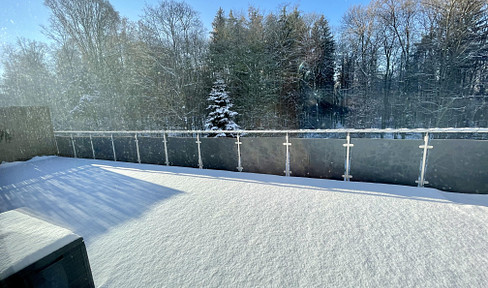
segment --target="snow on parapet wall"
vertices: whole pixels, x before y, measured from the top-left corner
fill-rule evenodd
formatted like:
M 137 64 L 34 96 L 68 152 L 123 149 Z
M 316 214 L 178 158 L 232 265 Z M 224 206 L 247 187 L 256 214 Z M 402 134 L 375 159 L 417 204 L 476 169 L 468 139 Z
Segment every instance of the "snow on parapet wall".
M 59 227 L 35 218 L 16 210 L 12 210 L 0 214 L 0 250 L 3 254 L 0 258 L 0 279 L 5 279 L 26 267 L 79 238 L 79 236 L 64 228 Z
M 45 107 L 0 107 L 0 137 L 0 163 L 4 161 L 13 162 L 11 161 L 26 160 L 35 156 L 48 155 L 55 155 L 56 151 L 52 124 L 50 115 L 49 108 Z

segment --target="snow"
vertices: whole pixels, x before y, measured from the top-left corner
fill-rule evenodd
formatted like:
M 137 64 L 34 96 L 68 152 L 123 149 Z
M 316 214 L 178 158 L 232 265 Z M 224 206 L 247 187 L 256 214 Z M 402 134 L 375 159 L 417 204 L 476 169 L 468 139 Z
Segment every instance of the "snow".
M 4 169 L 18 165 L 25 165 L 25 161 L 19 161 L 9 162 L 3 161 L 0 166 L 0 169 Z M 52 157 L 56 157 L 54 156 L 36 156 L 29 160 L 30 164 L 31 163 L 38 161 L 42 161 L 46 159 Z M 1 173 L 0 175 L 1 177 Z
M 81 237 L 65 229 L 28 215 L 19 210 L 12 210 L 0 214 L 0 249 L 2 256 L 0 259 L 0 279 L 4 279 L 30 265 Z
M 226 86 L 224 80 L 219 77 L 214 83 L 208 99 L 207 100 L 212 103 L 206 108 L 210 111 L 207 118 L 205 122 L 205 130 L 210 131 L 234 130 L 238 130 L 241 128 L 234 121 L 234 117 L 238 115 L 238 113 L 230 110 L 233 106 L 230 98 L 226 90 Z M 213 137 L 225 137 L 226 133 L 222 132 Z
M 435 189 L 290 177 L 94 160 L 51 157 L 35 162 L 29 161 L 5 168 L 0 164 L 0 212 L 25 207 L 43 218 L 67 228 L 84 237 L 96 287 L 365 287 L 415 286 L 430 287 L 488 287 L 488 196 L 441 192 Z

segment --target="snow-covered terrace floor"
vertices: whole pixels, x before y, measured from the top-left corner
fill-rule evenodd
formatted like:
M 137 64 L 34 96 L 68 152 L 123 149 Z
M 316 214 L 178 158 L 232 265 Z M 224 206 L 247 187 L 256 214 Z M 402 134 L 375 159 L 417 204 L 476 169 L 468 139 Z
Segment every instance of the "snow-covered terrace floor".
M 44 219 L 70 229 L 84 237 L 96 286 L 109 287 L 390 287 L 396 286 L 416 287 L 488 287 L 488 195 L 472 195 L 441 192 L 433 189 L 276 176 L 94 160 L 51 157 L 44 157 L 25 162 L 0 164 L 0 212 L 24 206 Z

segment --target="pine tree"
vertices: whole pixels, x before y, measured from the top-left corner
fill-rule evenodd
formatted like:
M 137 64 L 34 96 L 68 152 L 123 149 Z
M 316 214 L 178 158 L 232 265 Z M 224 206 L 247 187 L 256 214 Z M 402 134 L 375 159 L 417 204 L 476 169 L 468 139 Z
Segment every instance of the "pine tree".
M 321 97 L 325 97 L 332 98 L 334 87 L 334 73 L 335 65 L 334 61 L 335 47 L 335 43 L 327 20 L 326 20 L 323 15 L 314 23 L 311 33 L 315 55 L 313 59 L 315 62 L 312 67 L 314 71 L 314 85 L 319 91 Z
M 206 120 L 205 125 L 205 130 L 210 131 L 234 130 L 238 130 L 241 128 L 234 122 L 234 118 L 238 113 L 230 110 L 233 105 L 229 96 L 226 90 L 226 86 L 224 80 L 218 77 L 214 84 L 207 100 L 212 103 L 206 108 L 210 111 Z M 222 132 L 223 133 L 219 133 L 214 137 L 219 137 L 232 136 L 227 134 Z

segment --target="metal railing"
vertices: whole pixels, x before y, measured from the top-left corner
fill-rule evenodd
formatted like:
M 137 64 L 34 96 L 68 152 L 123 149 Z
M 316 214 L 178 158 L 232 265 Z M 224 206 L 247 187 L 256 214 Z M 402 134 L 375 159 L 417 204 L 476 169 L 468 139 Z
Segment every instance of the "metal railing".
M 114 140 L 114 135 L 133 135 L 136 146 L 137 161 L 141 164 L 141 160 L 138 135 L 162 135 L 164 147 L 165 165 L 170 166 L 168 154 L 168 144 L 167 135 L 195 135 L 198 154 L 198 168 L 203 169 L 202 155 L 200 135 L 210 135 L 224 132 L 231 134 L 236 138 L 237 152 L 237 171 L 243 172 L 241 150 L 241 137 L 254 134 L 276 134 L 284 136 L 285 156 L 285 176 L 290 176 L 290 155 L 291 151 L 289 137 L 290 134 L 344 134 L 346 142 L 342 145 L 345 149 L 344 173 L 342 176 L 345 181 L 349 181 L 352 177 L 350 172 L 351 166 L 350 160 L 351 150 L 354 146 L 351 142 L 351 134 L 419 134 L 423 135 L 423 144 L 418 146 L 422 150 L 420 162 L 419 174 L 418 178 L 415 182 L 421 187 L 428 183 L 425 179 L 428 151 L 434 148 L 430 143 L 432 133 L 433 134 L 458 133 L 462 134 L 467 133 L 473 134 L 480 133 L 488 133 L 488 128 L 428 128 L 408 129 L 404 128 L 400 129 L 322 129 L 282 130 L 244 130 L 222 131 L 192 130 L 151 130 L 129 131 L 54 131 L 56 137 L 69 137 L 73 151 L 73 157 L 77 157 L 74 135 L 85 137 L 89 136 L 91 148 L 93 158 L 96 159 L 95 151 L 93 143 L 93 136 L 110 137 L 114 162 L 117 158 Z M 57 140 L 55 140 L 57 149 L 59 155 L 59 150 Z

